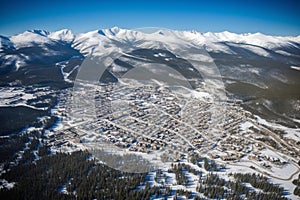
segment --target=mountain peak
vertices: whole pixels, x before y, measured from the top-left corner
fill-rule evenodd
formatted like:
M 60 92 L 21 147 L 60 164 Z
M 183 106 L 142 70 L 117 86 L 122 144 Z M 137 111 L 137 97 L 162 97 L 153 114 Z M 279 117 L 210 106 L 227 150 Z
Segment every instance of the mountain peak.
M 119 27 L 115 26 L 109 29 L 109 30 L 114 33 L 116 34 L 116 33 L 120 32 L 121 29 Z
M 48 37 L 52 39 L 61 41 L 65 42 L 70 43 L 75 40 L 75 35 L 71 30 L 67 29 L 63 29 L 55 32 L 51 32 Z
M 28 30 L 27 32 L 33 33 L 46 37 L 49 35 L 49 32 L 45 30 L 34 29 L 32 30 Z
M 108 29 L 102 29 L 98 30 L 98 33 L 101 35 L 109 37 L 110 36 L 115 36 L 123 29 L 120 29 L 120 28 L 116 26 Z

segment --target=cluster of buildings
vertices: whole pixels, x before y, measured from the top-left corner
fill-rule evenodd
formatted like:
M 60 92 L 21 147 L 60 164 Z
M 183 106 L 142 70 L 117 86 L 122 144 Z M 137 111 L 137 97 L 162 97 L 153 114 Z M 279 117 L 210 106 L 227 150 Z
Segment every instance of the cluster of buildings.
M 193 155 L 197 154 L 201 156 L 205 156 L 225 162 L 236 162 L 242 159 L 248 159 L 253 162 L 260 162 L 262 159 L 274 164 L 283 164 L 282 160 L 275 160 L 271 158 L 262 157 L 261 152 L 266 146 L 255 137 L 259 134 L 267 136 L 268 132 L 264 132 L 260 134 L 259 126 L 251 127 L 247 130 L 241 129 L 241 124 L 245 123 L 251 117 L 252 114 L 242 109 L 240 105 L 234 103 L 226 102 L 221 105 L 217 105 L 213 102 L 172 92 L 168 87 L 150 85 L 128 84 L 116 83 L 112 84 L 101 85 L 93 89 L 94 93 L 89 93 L 84 90 L 79 91 L 76 95 L 80 95 L 78 99 L 82 99 L 80 106 L 71 106 L 66 99 L 61 100 L 60 106 L 61 116 L 64 122 L 65 129 L 57 134 L 56 145 L 65 145 L 59 138 L 64 135 L 64 141 L 70 141 L 73 137 L 73 142 L 78 142 L 84 144 L 100 142 L 98 144 L 108 143 L 125 152 L 152 154 L 156 154 L 162 157 L 167 157 L 177 160 L 185 156 Z M 89 105 L 91 97 L 93 99 L 94 107 Z M 74 115 L 67 115 L 68 111 Z

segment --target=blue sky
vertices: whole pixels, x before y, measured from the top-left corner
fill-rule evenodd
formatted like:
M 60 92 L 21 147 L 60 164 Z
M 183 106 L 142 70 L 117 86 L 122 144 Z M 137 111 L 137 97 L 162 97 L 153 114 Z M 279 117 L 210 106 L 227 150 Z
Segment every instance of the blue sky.
M 116 26 L 130 29 L 144 27 L 161 27 L 180 30 L 196 30 L 202 32 L 213 31 L 211 32 L 229 31 L 238 33 L 261 32 L 265 34 L 276 35 L 300 35 L 300 1 L 294 0 L 275 0 L 271 1 L 255 0 L 250 1 L 244 0 L 221 1 L 181 0 L 166 1 L 160 0 L 141 1 L 91 0 L 80 1 L 72 0 L 36 0 L 1 0 L 1 6 L 0 35 L 5 35 L 7 36 L 23 32 L 30 29 L 43 29 L 51 31 L 67 28 L 72 30 L 77 33 Z

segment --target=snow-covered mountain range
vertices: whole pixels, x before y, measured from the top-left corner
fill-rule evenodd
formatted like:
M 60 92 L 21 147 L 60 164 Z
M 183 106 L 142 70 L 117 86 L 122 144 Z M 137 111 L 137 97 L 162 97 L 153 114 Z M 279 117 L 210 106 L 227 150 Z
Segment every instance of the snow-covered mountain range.
M 8 43 L 12 43 L 14 47 L 19 47 L 27 45 L 31 43 L 40 43 L 63 42 L 70 44 L 71 43 L 75 45 L 79 43 L 86 43 L 86 45 L 92 45 L 92 42 L 98 40 L 103 42 L 110 39 L 133 44 L 138 41 L 143 40 L 156 40 L 158 35 L 162 38 L 169 40 L 180 39 L 189 42 L 194 45 L 205 45 L 210 47 L 210 51 L 220 51 L 220 49 L 213 48 L 213 44 L 226 42 L 238 44 L 251 45 L 272 50 L 288 46 L 293 48 L 299 48 L 300 39 L 300 35 L 296 37 L 271 36 L 258 33 L 237 34 L 226 31 L 217 33 L 210 32 L 202 33 L 195 31 L 184 31 L 162 30 L 158 30 L 149 34 L 139 30 L 133 30 L 123 29 L 116 27 L 108 29 L 97 30 L 85 33 L 75 34 L 71 30 L 65 29 L 54 32 L 50 32 L 43 30 L 30 30 L 20 34 L 8 37 L 1 36 L 0 47 L 4 48 Z M 89 40 L 91 43 L 87 43 Z
M 134 46 L 141 48 L 159 48 L 162 43 L 166 42 L 170 42 L 175 45 L 180 44 L 190 45 L 199 48 L 204 48 L 209 52 L 216 53 L 235 54 L 239 54 L 244 50 L 255 55 L 266 57 L 287 56 L 292 58 L 291 60 L 299 59 L 300 51 L 300 36 L 294 37 L 270 36 L 259 33 L 249 34 L 237 34 L 226 31 L 218 33 L 206 32 L 208 33 L 202 33 L 195 31 L 186 31 L 158 30 L 152 33 L 145 33 L 138 30 L 133 30 L 121 29 L 117 27 L 109 29 L 97 30 L 85 33 L 76 34 L 69 30 L 65 29 L 54 32 L 50 32 L 42 30 L 32 30 L 16 35 L 9 37 L 0 36 L 0 41 L 1 65 L 6 65 L 11 63 L 15 63 L 17 69 L 24 63 L 31 59 L 41 56 L 48 56 L 61 54 L 62 50 L 75 50 L 86 56 L 92 52 L 96 55 L 100 55 L 109 47 L 116 46 L 117 49 L 122 45 Z M 17 54 L 11 52 L 21 51 L 25 48 L 33 48 L 31 47 L 39 48 L 43 52 L 38 52 L 34 55 L 27 55 L 23 53 Z

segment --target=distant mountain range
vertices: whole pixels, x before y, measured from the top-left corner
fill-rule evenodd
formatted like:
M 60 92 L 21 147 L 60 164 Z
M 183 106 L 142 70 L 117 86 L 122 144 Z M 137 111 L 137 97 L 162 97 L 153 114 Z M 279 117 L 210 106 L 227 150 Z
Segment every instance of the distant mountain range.
M 85 56 L 93 52 L 94 55 L 101 55 L 107 46 L 104 45 L 115 43 L 116 46 L 125 45 L 132 45 L 141 48 L 159 48 L 161 44 L 157 41 L 165 42 L 166 41 L 171 41 L 175 44 L 184 43 L 197 47 L 204 47 L 208 52 L 230 54 L 234 55 L 242 53 L 252 56 L 261 56 L 269 58 L 284 58 L 289 64 L 293 65 L 298 63 L 300 56 L 300 36 L 294 37 L 269 36 L 260 33 L 248 34 L 237 34 L 226 31 L 218 33 L 206 32 L 208 33 L 200 33 L 196 31 L 186 31 L 158 30 L 150 34 L 143 33 L 138 30 L 131 30 L 121 29 L 117 27 L 109 29 L 97 30 L 85 33 L 75 34 L 70 30 L 65 29 L 54 32 L 50 32 L 43 30 L 30 30 L 20 34 L 9 37 L 0 36 L 1 67 L 13 64 L 16 70 L 27 62 L 42 59 L 45 57 L 50 58 L 54 56 L 65 57 L 69 57 L 78 53 Z M 28 56 L 27 52 L 32 52 Z

